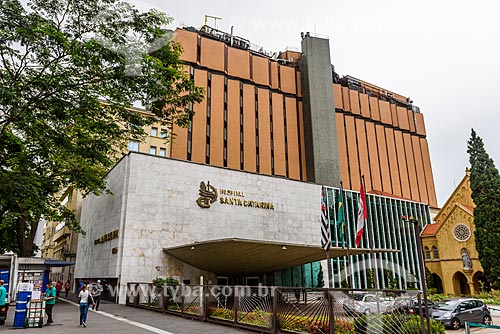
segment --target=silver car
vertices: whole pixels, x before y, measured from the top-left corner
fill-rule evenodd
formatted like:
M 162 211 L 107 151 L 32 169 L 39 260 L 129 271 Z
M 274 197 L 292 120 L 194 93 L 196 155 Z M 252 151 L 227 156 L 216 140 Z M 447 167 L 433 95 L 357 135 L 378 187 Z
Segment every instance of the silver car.
M 466 298 L 464 299 L 450 299 L 444 300 L 435 304 L 431 313 L 433 319 L 440 321 L 446 326 L 456 330 L 463 326 L 465 322 L 481 323 L 489 325 L 492 324 L 492 320 L 490 312 L 484 302 L 478 299 L 470 298 Z
M 357 314 L 370 314 L 385 313 L 387 306 L 392 302 L 379 296 L 372 294 L 355 294 L 349 298 L 344 301 L 343 305 L 344 309 L 347 313 L 352 315 Z

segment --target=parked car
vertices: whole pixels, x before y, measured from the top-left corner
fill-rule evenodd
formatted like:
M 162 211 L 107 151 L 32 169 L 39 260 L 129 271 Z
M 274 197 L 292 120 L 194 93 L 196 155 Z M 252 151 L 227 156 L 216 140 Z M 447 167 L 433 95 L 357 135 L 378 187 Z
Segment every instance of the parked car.
M 456 330 L 463 326 L 465 322 L 483 323 L 488 325 L 492 324 L 491 314 L 487 306 L 481 300 L 472 298 L 466 298 L 464 299 L 448 299 L 435 303 L 431 314 L 433 319 L 441 321 L 446 326 Z
M 344 309 L 348 314 L 352 315 L 367 314 L 371 314 L 384 313 L 391 301 L 385 299 L 379 296 L 372 294 L 354 294 L 344 301 L 343 305 Z
M 413 297 L 400 297 L 395 300 L 393 304 L 387 307 L 386 312 L 387 313 L 412 314 L 419 315 L 419 303 L 417 298 Z M 432 314 L 432 309 L 434 304 L 431 300 L 427 302 L 429 314 Z M 422 307 L 423 315 L 426 316 L 425 304 L 422 300 Z

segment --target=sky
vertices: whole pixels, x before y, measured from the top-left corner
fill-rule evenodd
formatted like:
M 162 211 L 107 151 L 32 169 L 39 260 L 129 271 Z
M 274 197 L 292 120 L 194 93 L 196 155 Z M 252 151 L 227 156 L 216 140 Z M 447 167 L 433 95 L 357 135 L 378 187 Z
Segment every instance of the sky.
M 246 38 L 270 51 L 282 51 L 288 46 L 300 48 L 300 32 L 309 32 L 327 36 L 330 41 L 331 59 L 337 73 L 341 75 L 350 75 L 411 98 L 424 115 L 439 206 L 443 205 L 462 178 L 468 165 L 467 142 L 472 127 L 483 139 L 487 151 L 494 160 L 500 160 L 500 147 L 497 133 L 500 129 L 500 107 L 496 99 L 500 93 L 500 18 L 500 1 L 474 1 L 428 0 L 410 1 L 370 0 L 294 1 L 224 1 L 220 0 L 204 1 L 184 0 L 178 2 L 131 0 L 139 9 L 155 8 L 170 14 L 174 19 L 171 28 L 183 25 L 202 27 L 205 14 L 223 18 L 217 21 L 217 28 L 229 32 L 232 25 L 236 35 Z

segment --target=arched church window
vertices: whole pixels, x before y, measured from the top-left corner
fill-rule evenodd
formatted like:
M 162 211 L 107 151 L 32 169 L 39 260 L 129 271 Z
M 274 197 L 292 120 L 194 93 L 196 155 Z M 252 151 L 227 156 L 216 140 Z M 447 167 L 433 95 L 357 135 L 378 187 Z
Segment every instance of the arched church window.
M 434 260 L 435 259 L 439 259 L 439 255 L 438 250 L 436 246 L 432 246 L 432 251 Z
M 431 259 L 431 255 L 430 250 L 427 246 L 424 247 L 425 259 L 429 259 L 429 260 Z

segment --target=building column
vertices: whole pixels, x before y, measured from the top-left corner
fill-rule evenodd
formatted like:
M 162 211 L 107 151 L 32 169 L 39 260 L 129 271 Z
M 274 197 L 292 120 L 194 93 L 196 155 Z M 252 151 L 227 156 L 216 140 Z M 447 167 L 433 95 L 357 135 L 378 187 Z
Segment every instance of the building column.
M 308 180 L 319 184 L 338 187 L 340 183 L 340 169 L 337 134 L 336 119 L 333 90 L 333 70 L 330 58 L 329 40 L 324 38 L 312 37 L 307 32 L 302 38 L 302 58 L 300 64 L 300 69 L 302 81 L 302 85 L 304 116 L 304 131 L 306 151 L 306 167 Z

